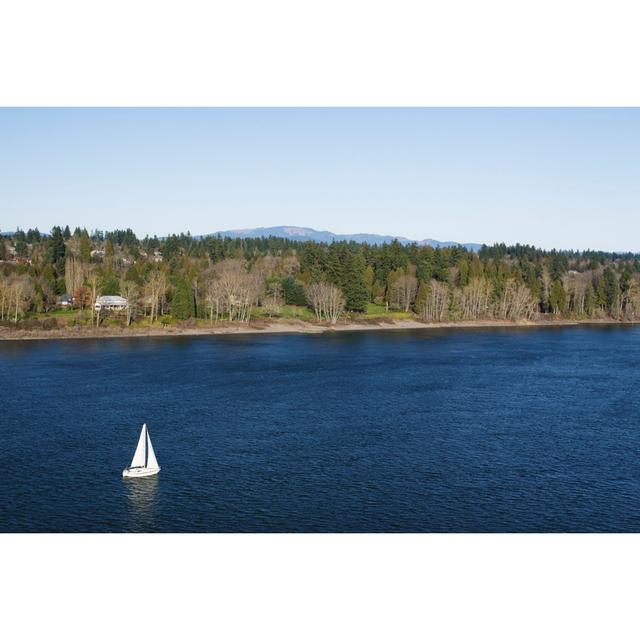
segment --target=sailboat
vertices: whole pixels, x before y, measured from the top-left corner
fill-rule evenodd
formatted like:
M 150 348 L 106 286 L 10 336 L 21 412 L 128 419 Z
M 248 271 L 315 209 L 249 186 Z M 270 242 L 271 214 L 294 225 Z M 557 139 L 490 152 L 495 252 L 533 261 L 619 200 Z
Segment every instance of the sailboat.
M 148 432 L 146 422 L 142 427 L 137 447 L 132 460 L 131 465 L 123 470 L 123 478 L 143 477 L 157 474 L 160 470 Z

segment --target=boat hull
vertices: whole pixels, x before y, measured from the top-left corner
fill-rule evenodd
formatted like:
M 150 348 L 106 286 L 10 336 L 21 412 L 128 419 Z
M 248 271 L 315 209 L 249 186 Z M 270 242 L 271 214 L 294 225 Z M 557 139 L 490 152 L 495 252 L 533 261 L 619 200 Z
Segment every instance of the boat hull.
M 145 467 L 131 467 L 123 470 L 122 474 L 124 478 L 132 478 L 152 476 L 158 474 L 161 468 L 150 469 Z

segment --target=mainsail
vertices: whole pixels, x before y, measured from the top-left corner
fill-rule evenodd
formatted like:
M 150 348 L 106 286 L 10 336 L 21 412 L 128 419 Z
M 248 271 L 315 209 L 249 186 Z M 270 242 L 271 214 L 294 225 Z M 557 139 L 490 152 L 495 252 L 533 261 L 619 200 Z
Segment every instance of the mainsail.
M 147 436 L 147 429 L 145 423 L 142 428 L 137 447 L 136 449 L 130 467 L 144 467 L 146 462 Z M 155 461 L 155 454 L 152 459 Z
M 147 458 L 146 467 L 149 469 L 159 469 L 159 467 L 150 438 L 147 430 Z

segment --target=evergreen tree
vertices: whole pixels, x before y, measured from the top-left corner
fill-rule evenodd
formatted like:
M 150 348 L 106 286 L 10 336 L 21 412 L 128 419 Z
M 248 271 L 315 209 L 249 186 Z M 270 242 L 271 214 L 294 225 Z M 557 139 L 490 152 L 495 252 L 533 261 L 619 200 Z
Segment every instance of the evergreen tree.
M 599 308 L 603 311 L 605 311 L 607 307 L 607 301 L 605 281 L 603 275 L 598 277 L 596 291 L 596 303 Z
M 553 284 L 550 295 L 550 303 L 551 309 L 554 314 L 562 313 L 565 309 L 566 301 L 566 294 L 563 286 L 561 280 L 556 280 Z
M 63 237 L 65 240 L 69 240 L 71 238 L 71 234 L 70 229 L 68 225 L 66 225 L 63 232 Z
M 469 265 L 466 259 L 461 259 L 458 264 L 459 276 L 459 285 L 462 289 L 468 284 L 469 280 Z
M 421 280 L 418 289 L 414 303 L 414 309 L 416 313 L 420 314 L 427 300 L 429 293 L 429 287 L 426 282 Z
M 596 304 L 595 293 L 592 282 L 589 282 L 586 293 L 585 298 L 585 312 L 587 316 L 591 317 L 594 313 Z
M 105 242 L 104 249 L 104 256 L 105 260 L 109 260 L 113 258 L 114 254 L 114 247 L 111 238 L 107 238 Z
M 605 308 L 610 315 L 614 310 L 616 306 L 618 298 L 618 282 L 615 273 L 611 267 L 606 267 L 603 273 L 605 307 Z
M 184 320 L 195 316 L 195 301 L 192 288 L 187 280 L 180 278 L 177 282 L 175 292 L 171 304 L 171 314 L 174 318 Z
M 418 257 L 417 268 L 417 275 L 418 279 L 427 282 L 433 277 L 435 270 L 435 266 L 434 249 L 429 246 L 420 250 Z
M 360 312 L 366 311 L 367 306 L 369 299 L 369 291 L 365 279 L 364 270 L 365 272 L 364 257 L 360 254 L 348 254 L 343 275 L 342 283 L 340 287 L 345 298 L 345 308 L 347 311 Z
M 109 272 L 101 279 L 101 285 L 100 290 L 103 295 L 119 295 L 119 282 L 117 276 L 113 272 Z
M 282 279 L 281 283 L 282 287 L 283 297 L 286 305 L 304 306 L 307 302 L 303 284 L 299 281 L 292 277 L 289 276 Z
M 90 262 L 91 257 L 90 252 L 90 241 L 88 233 L 86 229 L 83 229 L 81 233 L 80 242 L 80 253 L 81 261 L 86 263 Z
M 53 227 L 49 244 L 49 261 L 55 264 L 60 260 L 64 261 L 66 250 L 65 244 L 61 228 L 58 226 Z
M 480 260 L 477 254 L 473 254 L 469 268 L 469 279 L 479 278 L 483 276 L 484 272 L 483 264 Z
M 392 297 L 395 284 L 398 280 L 404 273 L 402 269 L 400 268 L 390 272 L 387 278 L 385 299 L 387 310 L 392 302 Z

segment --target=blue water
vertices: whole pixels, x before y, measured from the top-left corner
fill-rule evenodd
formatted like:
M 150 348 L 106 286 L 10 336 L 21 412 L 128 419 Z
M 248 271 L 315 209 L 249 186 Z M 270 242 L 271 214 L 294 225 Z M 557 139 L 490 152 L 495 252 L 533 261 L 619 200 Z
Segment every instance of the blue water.
M 620 327 L 358 332 L 333 335 L 289 335 L 0 342 L 0 531 L 38 532 L 181 531 L 208 532 L 475 532 L 640 531 L 640 328 Z M 130 463 L 142 422 L 147 422 L 162 472 L 153 479 L 122 480 L 121 470 Z

